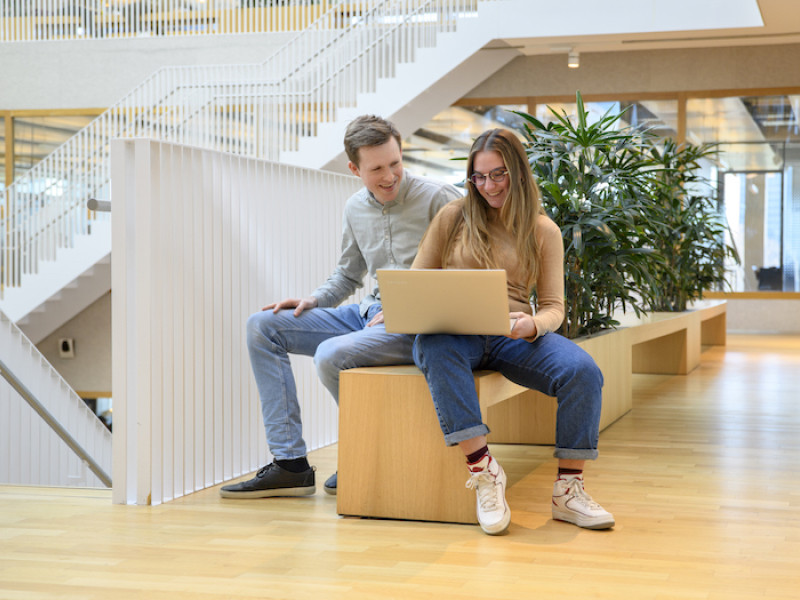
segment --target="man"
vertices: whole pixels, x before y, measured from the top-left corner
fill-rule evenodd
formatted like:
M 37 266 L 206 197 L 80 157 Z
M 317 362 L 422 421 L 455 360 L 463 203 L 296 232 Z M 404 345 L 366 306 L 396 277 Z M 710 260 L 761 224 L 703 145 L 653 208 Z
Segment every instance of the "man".
M 310 495 L 315 493 L 315 472 L 308 462 L 294 380 L 289 359 L 291 353 L 312 356 L 322 382 L 338 403 L 340 370 L 358 367 L 394 364 L 412 364 L 413 336 L 386 333 L 377 288 L 359 304 L 338 305 L 361 286 L 366 272 L 374 278 L 377 268 L 409 268 L 416 254 L 418 244 L 431 220 L 442 206 L 463 194 L 453 186 L 409 174 L 403 167 L 400 135 L 393 124 L 377 116 L 362 116 L 353 121 L 346 130 L 344 141 L 350 171 L 363 180 L 364 188 L 348 199 L 344 209 L 342 251 L 337 267 L 327 281 L 305 298 L 291 298 L 270 304 L 250 317 L 247 324 L 247 344 L 260 397 L 267 438 L 274 462 L 260 469 L 253 479 L 221 487 L 221 496 L 229 498 L 249 498 Z M 336 473 L 325 482 L 325 492 L 336 494 Z

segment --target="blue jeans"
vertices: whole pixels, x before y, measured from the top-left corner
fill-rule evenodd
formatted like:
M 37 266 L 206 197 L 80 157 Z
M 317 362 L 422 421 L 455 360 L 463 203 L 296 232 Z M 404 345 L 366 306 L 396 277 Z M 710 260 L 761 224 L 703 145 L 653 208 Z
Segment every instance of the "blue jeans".
M 555 456 L 559 458 L 584 460 L 597 458 L 603 377 L 591 356 L 573 342 L 555 333 L 549 333 L 532 342 L 499 336 L 419 335 L 414 343 L 414 360 L 426 377 L 446 444 L 451 445 L 489 433 L 489 429 L 482 421 L 480 407 L 472 371 L 477 370 L 496 370 L 515 383 L 557 398 L 557 411 Z
M 263 420 L 270 451 L 276 459 L 285 460 L 306 456 L 307 450 L 302 435 L 301 412 L 290 362 L 289 354 L 312 356 L 321 381 L 338 403 L 340 370 L 359 367 L 413 363 L 412 351 L 413 336 L 386 333 L 383 323 L 367 328 L 367 324 L 381 309 L 380 303 L 371 305 L 365 317 L 360 315 L 359 305 L 351 304 L 333 308 L 318 308 L 307 310 L 295 317 L 292 310 L 258 312 L 250 316 L 247 322 L 247 345 L 261 403 Z

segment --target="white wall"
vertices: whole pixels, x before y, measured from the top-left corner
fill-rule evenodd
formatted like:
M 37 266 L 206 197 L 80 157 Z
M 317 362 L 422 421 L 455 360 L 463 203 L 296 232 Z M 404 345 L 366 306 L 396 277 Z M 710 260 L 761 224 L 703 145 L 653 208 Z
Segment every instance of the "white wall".
M 152 73 L 163 66 L 261 63 L 272 53 L 295 34 L 291 33 L 260 34 L 177 37 L 0 44 L 0 110 L 92 108 L 105 108 L 114 104 Z
M 584 94 L 625 94 L 669 92 L 678 92 L 690 90 L 730 90 L 740 88 L 770 88 L 796 86 L 800 85 L 800 44 L 674 49 L 584 53 L 580 54 L 580 69 L 567 69 L 565 53 L 519 57 L 492 75 L 468 93 L 464 98 L 488 98 L 508 96 L 526 97 L 564 95 L 573 97 L 577 89 Z
M 112 361 L 111 352 L 111 293 L 109 292 L 37 344 L 37 348 L 77 393 L 83 397 L 110 396 L 112 387 L 111 376 Z M 59 341 L 62 337 L 74 339 L 74 358 L 61 358 L 59 351 Z
M 727 313 L 727 330 L 732 333 L 767 333 L 796 334 L 800 333 L 800 299 L 744 299 L 728 298 Z

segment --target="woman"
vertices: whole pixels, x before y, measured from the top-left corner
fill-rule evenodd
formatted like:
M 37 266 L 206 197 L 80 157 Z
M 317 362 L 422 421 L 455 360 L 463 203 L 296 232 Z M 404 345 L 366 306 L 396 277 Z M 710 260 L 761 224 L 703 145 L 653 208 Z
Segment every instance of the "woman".
M 492 535 L 504 532 L 510 523 L 510 511 L 505 498 L 506 477 L 500 464 L 490 455 L 487 443 L 488 428 L 482 421 L 472 370 L 486 369 L 499 371 L 513 382 L 558 398 L 555 452 L 559 470 L 553 493 L 553 518 L 595 530 L 614 526 L 614 519 L 582 489 L 584 460 L 596 458 L 601 402 L 602 374 L 590 356 L 577 345 L 554 332 L 564 319 L 563 245 L 559 227 L 545 215 L 521 142 L 512 132 L 495 128 L 480 135 L 471 148 L 467 166 L 467 197 L 449 203 L 438 213 L 425 234 L 412 268 L 506 269 L 511 319 L 517 319 L 509 336 L 418 335 L 414 345 L 414 360 L 427 379 L 447 445 L 458 444 L 466 456 L 470 475 L 467 487 L 476 489 L 478 521 L 485 532 Z M 535 288 L 538 304 L 535 315 L 528 300 Z

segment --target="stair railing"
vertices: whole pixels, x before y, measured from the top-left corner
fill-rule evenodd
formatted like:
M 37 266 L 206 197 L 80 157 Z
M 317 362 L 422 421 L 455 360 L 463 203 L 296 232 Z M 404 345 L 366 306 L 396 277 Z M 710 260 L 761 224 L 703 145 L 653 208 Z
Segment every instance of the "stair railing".
M 392 76 L 398 63 L 413 61 L 417 48 L 433 46 L 439 32 L 454 30 L 458 17 L 475 16 L 479 0 L 369 0 L 361 3 L 336 5 L 260 64 L 162 68 L 7 188 L 7 213 L 0 225 L 0 235 L 5 238 L 0 249 L 0 300 L 5 289 L 21 285 L 22 275 L 37 272 L 40 260 L 54 260 L 57 248 L 73 246 L 75 235 L 89 234 L 92 220 L 109 217 L 87 209 L 86 202 L 89 197 L 110 198 L 109 140 L 121 137 L 145 137 L 278 161 L 282 152 L 298 149 L 299 138 L 315 134 L 319 123 L 335 120 L 341 108 L 355 106 L 358 94 L 372 92 L 379 78 Z
M 85 462 L 89 468 L 106 487 L 112 487 L 112 478 L 101 466 L 79 443 L 47 409 L 25 385 L 20 381 L 2 360 L 0 360 L 0 374 L 11 386 L 46 423 L 71 450 L 77 455 L 79 459 Z
M 0 312 L 0 385 L 4 386 L 3 379 L 11 386 L 0 390 L 0 404 L 12 402 L 3 406 L 4 419 L 0 425 L 3 429 L 0 435 L 17 464 L 7 462 L 2 465 L 3 482 L 30 483 L 44 485 L 69 485 L 76 479 L 72 473 L 86 465 L 101 484 L 111 487 L 112 440 L 110 431 L 52 366 L 32 342 L 1 310 Z M 23 411 L 24 405 L 17 405 L 17 396 L 26 402 L 33 412 Z M 74 453 L 64 453 L 61 441 Z M 93 480 L 87 481 L 83 475 L 84 484 L 96 485 Z

